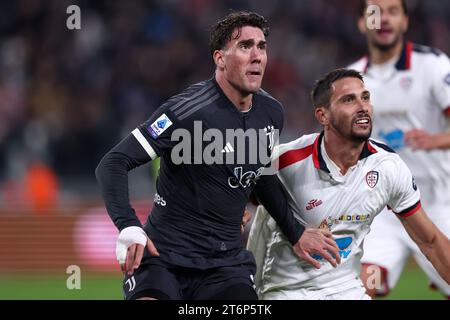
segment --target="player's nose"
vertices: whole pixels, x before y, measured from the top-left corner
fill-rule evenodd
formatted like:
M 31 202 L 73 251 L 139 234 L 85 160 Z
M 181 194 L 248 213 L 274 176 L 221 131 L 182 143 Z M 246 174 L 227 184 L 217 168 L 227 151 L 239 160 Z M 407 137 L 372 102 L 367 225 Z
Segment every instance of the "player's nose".
M 381 17 L 381 23 L 382 27 L 388 27 L 390 23 L 391 13 L 388 13 L 390 12 L 386 10 L 382 10 Z
M 262 51 L 257 48 L 258 47 L 253 47 L 251 51 L 250 58 L 251 56 L 251 62 L 254 63 L 261 63 L 262 59 L 263 59 L 263 55 Z
M 358 99 L 357 104 L 357 109 L 358 113 L 362 113 L 369 114 L 371 110 L 371 106 L 370 102 L 362 100 L 363 99 Z

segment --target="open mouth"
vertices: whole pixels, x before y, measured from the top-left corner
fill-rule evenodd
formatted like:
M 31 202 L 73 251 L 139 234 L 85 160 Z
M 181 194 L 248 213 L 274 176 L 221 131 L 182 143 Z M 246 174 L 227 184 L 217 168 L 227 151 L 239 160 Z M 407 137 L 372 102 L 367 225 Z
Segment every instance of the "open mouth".
M 247 75 L 254 76 L 260 76 L 261 74 L 261 72 L 259 71 L 249 71 L 245 74 Z
M 370 118 L 361 118 L 354 121 L 355 124 L 365 126 L 369 125 L 371 122 Z
M 393 29 L 391 28 L 382 28 L 377 30 L 377 34 L 381 36 L 388 36 L 392 34 L 393 33 Z

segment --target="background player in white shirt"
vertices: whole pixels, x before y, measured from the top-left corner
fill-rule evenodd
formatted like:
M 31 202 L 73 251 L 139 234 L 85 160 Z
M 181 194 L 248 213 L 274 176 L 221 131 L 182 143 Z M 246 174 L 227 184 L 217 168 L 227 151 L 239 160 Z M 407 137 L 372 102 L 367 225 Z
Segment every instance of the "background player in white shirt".
M 450 237 L 450 134 L 448 130 L 450 111 L 450 59 L 439 50 L 414 44 L 404 39 L 408 24 L 407 8 L 404 0 L 367 0 L 364 5 L 377 5 L 381 10 L 381 29 L 367 29 L 368 16 L 365 6 L 359 21 L 359 29 L 366 35 L 369 54 L 348 67 L 363 72 L 365 84 L 372 94 L 372 101 L 374 106 L 373 129 L 373 137 L 382 141 L 395 150 L 406 163 L 411 170 L 421 191 L 422 201 L 431 219 L 446 235 Z M 395 286 L 406 263 L 411 254 L 433 283 L 446 295 L 450 298 L 450 286 L 440 276 L 402 229 L 397 219 L 387 209 L 381 213 L 372 226 L 372 231 L 366 239 L 364 245 L 363 267 L 361 277 L 366 280 L 374 270 L 380 270 L 382 278 L 381 287 L 368 286 L 368 294 L 373 295 L 385 295 Z
M 319 255 L 312 256 L 317 260 L 317 266 L 312 266 L 294 254 L 292 247 L 263 207 L 259 206 L 250 234 L 248 248 L 254 252 L 258 268 L 255 281 L 259 297 L 265 299 L 369 299 L 359 276 L 363 241 L 375 216 L 387 205 L 391 207 L 410 236 L 446 280 L 450 282 L 450 241 L 428 218 L 421 206 L 419 192 L 411 173 L 399 156 L 385 145 L 369 139 L 372 128 L 372 108 L 369 91 L 365 88 L 361 74 L 353 70 L 340 69 L 333 71 L 317 82 L 311 96 L 315 109 L 315 116 L 325 130 L 320 134 L 305 135 L 294 141 L 278 146 L 278 175 L 288 194 L 289 204 L 297 219 L 307 228 L 328 228 L 340 249 L 341 263 L 334 267 Z

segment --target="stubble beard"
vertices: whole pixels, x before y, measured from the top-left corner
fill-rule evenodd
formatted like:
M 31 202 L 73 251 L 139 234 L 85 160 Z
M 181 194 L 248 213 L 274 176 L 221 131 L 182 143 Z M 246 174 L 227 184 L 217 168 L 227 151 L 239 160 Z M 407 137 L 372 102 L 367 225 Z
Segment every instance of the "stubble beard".
M 367 141 L 370 137 L 372 132 L 372 125 L 370 125 L 370 129 L 368 133 L 359 133 L 355 132 L 352 124 L 350 130 L 347 130 L 340 125 L 340 121 L 334 118 L 331 119 L 331 124 L 335 131 L 339 133 L 341 136 L 345 137 L 350 140 L 350 141 L 359 143 Z
M 386 44 L 382 44 L 375 41 L 372 42 L 373 46 L 379 50 L 383 52 L 388 51 L 395 47 L 401 40 L 401 38 L 400 34 L 397 34 L 393 41 L 390 43 Z
M 367 141 L 370 137 L 372 132 L 372 126 L 370 126 L 370 129 L 368 133 L 356 133 L 352 128 L 351 132 L 350 137 L 354 142 L 363 142 Z

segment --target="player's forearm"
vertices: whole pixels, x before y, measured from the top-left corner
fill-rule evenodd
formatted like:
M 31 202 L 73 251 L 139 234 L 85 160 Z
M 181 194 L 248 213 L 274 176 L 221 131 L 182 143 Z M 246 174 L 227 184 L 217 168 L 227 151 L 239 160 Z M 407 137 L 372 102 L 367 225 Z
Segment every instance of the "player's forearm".
M 108 213 L 116 226 L 120 230 L 130 226 L 142 226 L 130 204 L 128 188 L 128 171 L 148 161 L 149 158 L 138 144 L 134 137 L 130 135 L 122 141 L 103 157 L 98 166 L 95 172 L 97 180 L 101 188 L 102 194 Z
M 274 219 L 284 234 L 292 244 L 295 244 L 299 239 L 305 230 L 303 226 L 297 221 L 289 208 L 287 200 L 281 183 L 277 177 L 275 175 L 271 176 L 262 176 L 258 181 L 255 187 L 255 194 L 260 202 Z
M 437 150 L 438 149 L 450 149 L 450 132 L 446 132 L 444 133 L 436 134 L 433 138 L 433 140 L 435 140 Z
M 400 218 L 400 220 L 411 238 L 418 246 L 422 252 L 433 265 L 443 279 L 450 283 L 450 241 L 428 217 L 422 208 L 408 217 Z
M 424 254 L 429 260 L 433 265 L 443 279 L 450 285 L 450 240 L 442 233 L 439 231 L 433 239 L 431 243 L 422 243 L 418 246 Z
M 431 134 L 421 129 L 412 129 L 412 130 L 405 132 L 405 140 L 406 144 L 414 150 L 429 150 L 450 149 L 450 132 L 444 132 L 433 134 Z
M 129 226 L 141 226 L 130 204 L 128 193 L 128 172 L 127 167 L 121 155 L 113 152 L 106 155 L 99 164 L 95 172 L 97 180 L 100 186 L 107 211 L 112 220 L 118 229 L 121 230 Z

